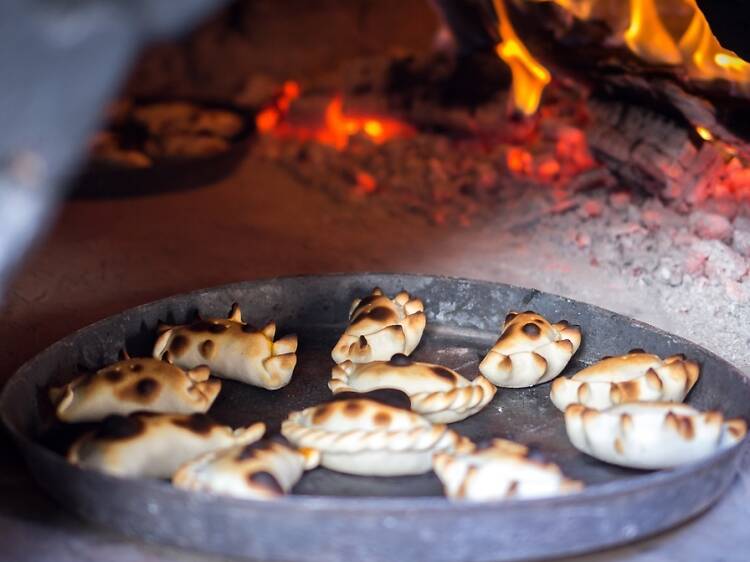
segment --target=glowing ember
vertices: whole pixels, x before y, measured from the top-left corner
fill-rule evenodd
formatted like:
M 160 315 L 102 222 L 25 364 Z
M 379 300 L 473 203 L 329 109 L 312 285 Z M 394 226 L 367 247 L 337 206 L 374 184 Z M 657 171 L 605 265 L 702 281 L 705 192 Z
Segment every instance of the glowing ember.
M 256 126 L 260 132 L 281 137 L 290 137 L 302 140 L 312 140 L 343 150 L 348 144 L 351 137 L 360 133 L 377 145 L 394 138 L 410 137 L 415 133 L 411 126 L 391 118 L 368 115 L 348 115 L 344 112 L 342 96 L 334 96 L 325 108 L 321 126 L 307 126 L 284 122 L 294 100 L 300 95 L 300 88 L 296 82 L 289 81 L 284 84 L 281 91 L 271 104 L 259 112 L 256 117 Z
M 275 129 L 279 124 L 284 115 L 288 112 L 294 99 L 298 98 L 300 94 L 300 89 L 298 84 L 293 81 L 287 81 L 283 85 L 279 93 L 271 103 L 260 111 L 256 116 L 256 126 L 258 130 L 263 133 L 267 133 Z
M 526 150 L 516 147 L 511 147 L 506 154 L 506 163 L 509 170 L 519 175 L 525 174 L 527 175 L 532 172 L 532 165 L 533 163 L 531 154 Z
M 702 126 L 697 126 L 696 129 L 697 134 L 704 140 L 709 142 L 714 140 L 714 137 L 710 130 Z
M 497 54 L 510 68 L 512 75 L 512 102 L 514 107 L 525 115 L 531 115 L 535 113 L 539 105 L 542 93 L 545 87 L 550 81 L 550 72 L 535 60 L 518 37 L 515 32 L 510 21 L 504 0 L 492 0 L 499 20 L 499 33 L 502 40 L 496 47 Z
M 377 187 L 377 181 L 370 173 L 360 170 L 356 174 L 355 181 L 356 179 L 356 192 L 363 195 L 368 195 L 376 191 Z

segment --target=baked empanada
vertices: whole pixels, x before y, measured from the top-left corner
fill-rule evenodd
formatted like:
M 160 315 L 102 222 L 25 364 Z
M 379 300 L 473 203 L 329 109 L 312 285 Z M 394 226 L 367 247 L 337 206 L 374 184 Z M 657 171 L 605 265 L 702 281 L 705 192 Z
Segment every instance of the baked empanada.
M 306 471 L 318 466 L 320 455 L 316 450 L 308 449 L 298 450 L 276 440 L 267 439 L 247 445 L 239 445 L 208 453 L 188 462 L 178 469 L 173 478 L 173 485 L 180 488 L 250 499 L 271 500 L 288 493 Z
M 354 363 L 366 363 L 374 361 L 385 361 L 399 353 L 409 355 L 419 343 L 426 325 L 426 318 L 422 301 L 412 297 L 405 291 L 400 291 L 393 299 L 386 297 L 379 288 L 375 288 L 369 296 L 354 301 L 350 310 L 350 323 L 332 351 L 332 357 L 336 364 L 348 360 Z
M 490 402 L 496 393 L 496 387 L 481 375 L 470 381 L 455 371 L 444 367 L 427 363 L 414 362 L 408 357 L 402 354 L 397 354 L 388 361 L 380 361 L 357 365 L 347 360 L 332 369 L 332 378 L 328 385 L 334 393 L 347 392 L 365 392 L 385 388 L 392 388 L 403 391 L 409 396 L 412 410 L 434 423 L 450 423 L 462 420 L 478 412 Z
M 271 390 L 281 388 L 289 383 L 297 361 L 297 335 L 288 335 L 274 341 L 276 326 L 271 322 L 259 331 L 243 322 L 239 306 L 234 303 L 228 319 L 200 319 L 190 324 L 175 326 L 160 325 L 160 334 L 154 346 L 153 356 L 167 359 L 184 368 L 193 368 L 199 365 L 207 365 L 215 376 L 236 380 Z
M 49 393 L 59 419 L 65 422 L 83 422 L 98 421 L 112 414 L 126 415 L 138 411 L 181 413 L 205 413 L 213 403 L 221 388 L 221 381 L 209 378 L 209 368 L 200 366 L 186 371 L 167 362 L 151 358 L 127 358 L 95 372 L 81 375 L 65 386 L 50 389 Z
M 282 424 L 281 433 L 297 447 L 317 449 L 321 454 L 321 465 L 332 470 L 351 474 L 375 476 L 392 476 L 424 473 L 430 470 L 434 453 L 441 451 L 467 451 L 473 448 L 472 442 L 442 424 L 433 424 L 423 417 L 407 409 L 409 405 L 408 397 L 399 391 L 387 389 L 364 394 L 344 393 L 338 395 L 331 401 L 290 414 Z M 397 406 L 383 403 L 397 397 Z
M 685 404 L 665 402 L 632 402 L 618 405 L 605 410 L 593 410 L 579 404 L 570 405 L 565 412 L 565 421 L 568 438 L 577 449 L 602 461 L 621 466 L 644 469 L 661 469 L 697 461 L 741 441 L 746 433 L 746 422 L 740 419 L 725 420 L 720 412 L 701 412 Z
M 513 388 L 529 387 L 547 382 L 560 374 L 581 344 L 581 327 L 570 325 L 563 320 L 553 325 L 540 315 L 532 311 L 527 311 L 522 313 L 511 312 L 506 317 L 502 333 L 496 343 L 481 362 L 479 368 L 480 372 L 497 386 Z
M 582 483 L 565 477 L 557 465 L 534 457 L 526 446 L 502 439 L 494 439 L 489 446 L 470 453 L 448 453 L 442 452 L 435 455 L 433 462 L 433 469 L 443 484 L 445 493 L 450 499 L 477 501 L 487 501 L 507 499 L 536 498 L 567 494 L 582 489 Z
M 248 444 L 261 438 L 265 431 L 265 424 L 259 423 L 234 430 L 228 426 L 218 424 L 204 414 L 194 414 L 190 415 L 138 413 L 127 417 L 113 416 L 106 418 L 96 430 L 86 434 L 73 443 L 68 453 L 68 461 L 87 469 L 92 469 L 122 477 L 140 477 L 169 478 L 185 462 L 208 452 L 237 444 Z
M 571 404 L 578 403 L 591 408 L 604 409 L 620 403 L 641 401 L 656 402 L 682 402 L 699 378 L 700 368 L 697 363 L 687 360 L 681 355 L 670 356 L 663 360 L 656 355 L 646 353 L 639 350 L 634 350 L 625 355 L 606 358 L 580 371 L 570 378 L 564 377 L 557 378 L 551 385 L 550 398 L 557 408 L 563 411 Z

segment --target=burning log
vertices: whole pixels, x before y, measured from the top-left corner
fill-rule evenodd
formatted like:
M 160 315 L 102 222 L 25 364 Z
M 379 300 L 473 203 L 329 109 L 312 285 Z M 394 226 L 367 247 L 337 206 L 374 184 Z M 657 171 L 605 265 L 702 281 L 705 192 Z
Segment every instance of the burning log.
M 672 20 L 668 26 L 653 0 L 631 0 L 627 2 L 584 0 L 487 0 L 482 11 L 476 8 L 476 2 L 465 4 L 477 14 L 493 14 L 496 19 L 476 27 L 475 33 L 485 35 L 485 43 L 496 42 L 499 55 L 510 64 L 514 78 L 514 106 L 527 115 L 529 108 L 517 95 L 518 82 L 534 68 L 536 61 L 526 65 L 525 72 L 513 69 L 513 60 L 502 56 L 502 46 L 508 42 L 510 27 L 513 40 L 523 39 L 525 51 L 537 58 L 557 81 L 571 83 L 587 92 L 592 120 L 589 126 L 588 139 L 592 151 L 616 175 L 630 185 L 670 199 L 679 199 L 694 204 L 726 185 L 726 162 L 732 159 L 745 163 L 750 161 L 750 135 L 736 126 L 746 121 L 744 113 L 750 102 L 750 65 L 720 45 L 694 0 L 672 1 L 673 20 L 683 18 L 676 39 Z M 537 89 L 529 99 L 540 96 L 544 84 L 539 81 Z M 465 26 L 457 40 L 468 35 Z M 451 12 L 443 10 L 449 25 Z M 494 11 L 485 9 L 488 4 L 494 4 Z M 443 0 L 442 5 L 454 3 Z

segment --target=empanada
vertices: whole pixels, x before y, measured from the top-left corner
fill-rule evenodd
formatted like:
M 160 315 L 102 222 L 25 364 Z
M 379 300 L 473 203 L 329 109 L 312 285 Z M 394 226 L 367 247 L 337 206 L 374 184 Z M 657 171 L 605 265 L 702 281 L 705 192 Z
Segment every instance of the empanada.
M 321 455 L 314 449 L 296 449 L 277 440 L 266 439 L 247 445 L 239 445 L 208 453 L 188 462 L 178 469 L 173 478 L 173 485 L 180 488 L 250 499 L 265 500 L 273 499 L 288 493 L 299 480 L 305 471 L 317 467 Z
M 580 371 L 570 378 L 564 377 L 557 378 L 551 385 L 550 398 L 557 408 L 563 411 L 571 404 L 578 403 L 591 408 L 602 409 L 624 402 L 647 401 L 682 402 L 697 381 L 700 373 L 700 366 L 681 355 L 670 356 L 663 360 L 656 355 L 646 353 L 639 350 L 634 350 L 625 355 L 606 358 Z
M 366 363 L 374 361 L 385 361 L 399 353 L 409 355 L 419 343 L 426 325 L 426 318 L 422 301 L 412 297 L 405 291 L 400 291 L 393 299 L 386 297 L 379 288 L 375 288 L 369 296 L 354 301 L 350 310 L 350 323 L 332 351 L 332 357 L 336 364 L 348 360 L 354 363 Z
M 209 378 L 209 368 L 200 366 L 186 371 L 167 362 L 151 358 L 127 358 L 95 372 L 79 376 L 65 386 L 50 389 L 49 393 L 59 419 L 65 422 L 83 422 L 98 421 L 112 414 L 126 415 L 138 411 L 181 413 L 205 413 L 213 403 L 221 388 L 221 381 Z
M 169 478 L 185 462 L 208 452 L 237 444 L 248 444 L 261 438 L 265 431 L 265 424 L 259 423 L 234 430 L 228 426 L 218 424 L 203 413 L 194 415 L 137 413 L 127 417 L 113 416 L 106 418 L 96 430 L 86 434 L 73 443 L 68 453 L 68 461 L 79 466 L 123 477 L 140 477 Z
M 522 313 L 511 312 L 506 317 L 502 333 L 495 344 L 482 361 L 479 367 L 480 372 L 497 386 L 513 388 L 529 387 L 549 381 L 560 374 L 581 344 L 581 327 L 569 325 L 565 320 L 552 325 L 540 315 L 532 311 L 527 311 Z
M 488 448 L 480 448 L 470 453 L 448 453 L 442 452 L 435 455 L 433 462 L 433 469 L 443 484 L 445 493 L 450 499 L 477 501 L 547 497 L 566 494 L 582 489 L 582 483 L 565 477 L 557 465 L 534 457 L 526 446 L 502 439 L 494 439 Z
M 335 393 L 350 391 L 357 392 L 366 392 L 383 388 L 393 388 L 405 392 L 410 398 L 412 410 L 434 423 L 450 423 L 462 420 L 478 412 L 490 402 L 496 393 L 496 387 L 481 375 L 470 381 L 455 371 L 444 367 L 427 363 L 414 362 L 405 355 L 397 354 L 388 361 L 380 361 L 359 365 L 346 361 L 334 367 L 329 387 Z
M 701 412 L 685 404 L 669 402 L 632 402 L 621 404 L 605 410 L 593 410 L 579 404 L 570 405 L 565 412 L 565 421 L 568 438 L 577 449 L 602 461 L 621 466 L 644 469 L 661 469 L 697 461 L 741 441 L 746 433 L 746 422 L 740 419 L 725 420 L 720 412 Z
M 207 365 L 215 376 L 236 380 L 271 390 L 281 388 L 289 383 L 297 361 L 297 335 L 288 335 L 274 341 L 276 326 L 271 322 L 259 331 L 242 321 L 239 305 L 234 304 L 228 319 L 200 319 L 190 324 L 175 326 L 160 325 L 160 334 L 154 346 L 153 357 L 167 358 L 183 368 L 193 368 L 199 365 Z
M 281 433 L 297 447 L 317 449 L 321 454 L 321 465 L 332 470 L 351 474 L 375 476 L 392 476 L 424 473 L 430 470 L 433 453 L 441 451 L 467 451 L 473 449 L 473 444 L 443 424 L 431 424 L 427 419 L 407 409 L 409 404 L 408 397 L 399 391 L 387 389 L 364 394 L 348 393 L 339 394 L 331 401 L 290 414 L 282 424 Z M 398 406 L 383 403 L 393 397 L 401 400 Z

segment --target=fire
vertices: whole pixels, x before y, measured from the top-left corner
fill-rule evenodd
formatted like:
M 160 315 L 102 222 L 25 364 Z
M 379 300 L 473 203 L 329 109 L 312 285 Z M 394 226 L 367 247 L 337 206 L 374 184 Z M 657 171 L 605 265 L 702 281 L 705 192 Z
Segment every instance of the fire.
M 504 0 L 493 0 L 494 7 L 499 21 L 499 33 L 502 41 L 496 47 L 497 54 L 510 68 L 512 75 L 512 102 L 514 107 L 525 115 L 531 115 L 535 113 L 540 103 L 542 92 L 551 79 L 549 71 L 544 67 L 532 56 L 518 37 L 510 21 Z
M 734 82 L 745 83 L 750 82 L 750 65 L 731 51 L 723 48 L 713 34 L 707 21 L 694 0 L 686 0 L 694 10 L 690 24 L 679 42 L 679 47 L 683 54 L 688 72 L 692 78 L 701 79 L 718 79 L 723 78 Z
M 296 82 L 290 81 L 284 83 L 279 93 L 269 105 L 256 114 L 256 127 L 261 133 L 284 137 L 291 137 L 300 140 L 314 140 L 341 150 L 346 148 L 351 137 L 359 134 L 363 135 L 377 145 L 394 138 L 411 136 L 414 132 L 413 128 L 405 123 L 392 118 L 369 115 L 349 115 L 344 112 L 344 104 L 341 96 L 334 96 L 327 105 L 322 115 L 322 124 L 313 126 L 290 123 L 285 121 L 293 102 L 300 94 L 300 86 Z
M 656 7 L 655 0 L 630 0 L 630 23 L 624 34 L 624 39 L 630 50 L 641 58 L 651 63 L 676 65 L 682 63 L 682 54 L 675 41 L 663 24 Z
M 625 43 L 631 52 L 647 62 L 662 65 L 683 65 L 690 78 L 700 80 L 722 79 L 741 84 L 750 83 L 750 64 L 735 53 L 722 47 L 712 32 L 709 24 L 695 0 L 628 0 L 629 23 L 622 36 Z M 593 18 L 602 19 L 615 31 L 620 25 L 615 11 L 606 10 L 619 5 L 613 0 L 550 0 L 579 19 L 586 20 Z M 673 12 L 679 12 L 687 8 L 692 14 L 689 25 L 681 34 L 669 29 L 659 12 L 659 6 Z

